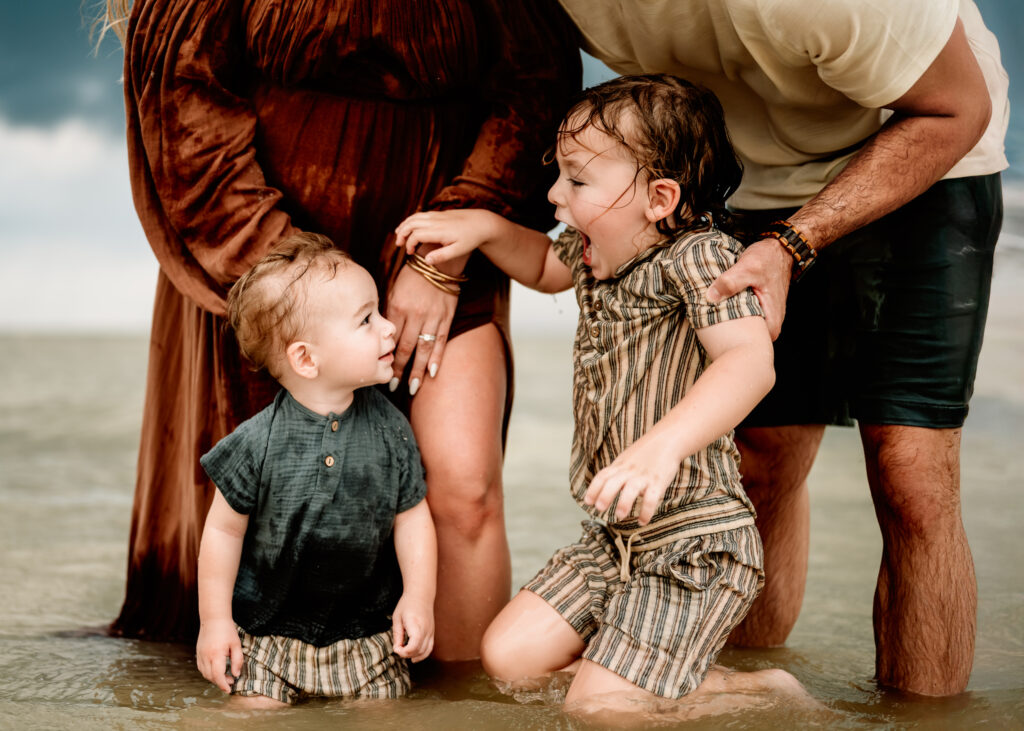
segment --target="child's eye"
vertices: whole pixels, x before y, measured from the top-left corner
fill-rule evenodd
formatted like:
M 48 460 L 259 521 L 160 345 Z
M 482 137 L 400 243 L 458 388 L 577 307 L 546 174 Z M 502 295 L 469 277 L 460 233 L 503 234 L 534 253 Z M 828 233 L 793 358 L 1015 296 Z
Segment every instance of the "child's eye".
M 371 314 L 367 314 L 363 319 L 360 324 L 362 325 L 369 324 L 371 318 Z
M 582 181 L 572 178 L 568 178 L 569 184 L 573 187 L 581 187 L 585 185 Z

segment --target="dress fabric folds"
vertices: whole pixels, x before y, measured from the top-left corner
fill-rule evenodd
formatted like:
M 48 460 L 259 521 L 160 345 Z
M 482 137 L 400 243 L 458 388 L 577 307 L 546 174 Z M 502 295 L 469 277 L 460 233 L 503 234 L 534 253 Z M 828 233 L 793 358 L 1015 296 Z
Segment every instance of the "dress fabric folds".
M 575 30 L 552 0 L 137 0 L 129 21 L 125 73 L 129 163 L 134 200 L 143 228 L 160 264 L 151 335 L 148 376 L 130 540 L 126 599 L 111 632 L 132 637 L 193 640 L 197 633 L 196 565 L 202 526 L 214 491 L 198 461 L 218 440 L 271 401 L 279 385 L 243 361 L 224 318 L 226 289 L 279 239 L 298 229 L 326 234 L 376 277 L 383 301 L 403 261 L 393 244 L 393 229 L 407 215 L 421 209 L 484 207 L 541 230 L 554 224 L 545 196 L 552 174 L 540 161 L 553 142 L 559 119 L 579 86 L 580 66 Z M 473 254 L 450 334 L 493 321 L 507 337 L 508 281 L 484 257 Z

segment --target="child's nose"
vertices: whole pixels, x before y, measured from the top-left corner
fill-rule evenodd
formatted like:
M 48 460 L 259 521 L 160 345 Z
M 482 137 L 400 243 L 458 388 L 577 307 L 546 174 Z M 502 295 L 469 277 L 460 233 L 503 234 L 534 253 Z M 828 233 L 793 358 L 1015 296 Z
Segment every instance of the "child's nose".
M 559 178 L 549 189 L 547 197 L 548 201 L 557 207 L 561 207 L 562 203 L 561 204 L 562 199 L 560 193 L 560 189 L 561 179 Z
M 388 338 L 392 337 L 396 333 L 397 329 L 395 325 L 391 321 L 386 318 L 382 316 L 384 337 Z

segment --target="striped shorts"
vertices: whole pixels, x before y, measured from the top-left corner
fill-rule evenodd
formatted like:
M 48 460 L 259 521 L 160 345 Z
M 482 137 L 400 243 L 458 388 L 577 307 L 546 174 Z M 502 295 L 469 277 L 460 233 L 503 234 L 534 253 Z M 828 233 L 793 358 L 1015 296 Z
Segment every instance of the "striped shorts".
M 593 521 L 584 521 L 581 540 L 558 551 L 536 577 L 523 587 L 544 599 L 573 627 L 587 645 L 581 657 L 597 663 L 643 689 L 662 697 L 680 698 L 699 687 L 733 629 L 746 614 L 764 583 L 762 546 L 758 532 L 752 525 L 712 534 L 686 538 L 660 548 L 634 552 L 630 558 L 629 576 L 623 581 L 619 553 L 606 527 Z
M 392 634 L 390 630 L 366 637 L 342 640 L 322 647 L 314 646 L 293 638 L 271 635 L 254 637 L 238 627 L 244 659 L 242 672 L 232 687 L 232 693 L 244 696 L 266 696 L 292 705 L 304 696 L 359 698 L 397 698 L 409 692 L 410 684 L 407 661 L 393 653 Z

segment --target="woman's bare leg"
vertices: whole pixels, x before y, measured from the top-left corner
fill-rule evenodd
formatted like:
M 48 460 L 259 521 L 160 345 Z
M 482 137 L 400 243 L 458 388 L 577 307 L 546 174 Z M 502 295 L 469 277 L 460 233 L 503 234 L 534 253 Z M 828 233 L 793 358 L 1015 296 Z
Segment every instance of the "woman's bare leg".
M 483 631 L 509 599 L 511 587 L 511 566 L 504 522 L 501 473 L 502 463 L 501 429 L 507 388 L 504 342 L 496 326 L 489 324 L 462 334 L 447 343 L 442 364 L 435 378 L 427 378 L 412 402 L 410 418 L 427 473 L 428 500 L 436 526 L 438 542 L 438 580 L 435 607 L 436 628 L 434 658 L 448 661 L 477 659 Z

